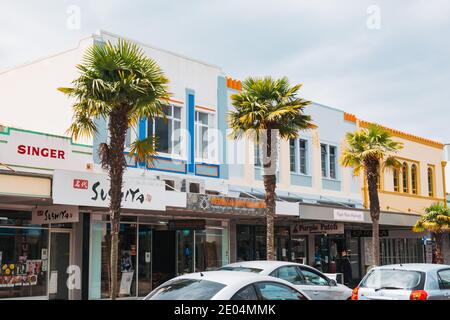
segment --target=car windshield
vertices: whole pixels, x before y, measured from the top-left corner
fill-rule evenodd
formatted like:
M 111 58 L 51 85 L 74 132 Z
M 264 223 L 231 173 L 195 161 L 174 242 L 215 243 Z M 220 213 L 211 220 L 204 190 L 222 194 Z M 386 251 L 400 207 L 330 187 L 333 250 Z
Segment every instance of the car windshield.
M 229 271 L 240 271 L 245 272 L 260 273 L 263 269 L 247 267 L 239 266 L 228 266 L 224 267 L 218 269 L 220 270 Z
M 165 285 L 157 289 L 150 295 L 145 300 L 208 300 L 215 296 L 219 291 L 225 287 L 225 285 L 220 283 L 215 282 L 206 280 L 190 279 L 176 279 L 171 281 Z
M 403 270 L 381 269 L 376 269 L 371 272 L 366 278 L 360 286 L 360 287 L 378 289 L 401 289 L 405 290 L 420 289 L 424 288 L 419 288 L 423 275 L 420 271 Z

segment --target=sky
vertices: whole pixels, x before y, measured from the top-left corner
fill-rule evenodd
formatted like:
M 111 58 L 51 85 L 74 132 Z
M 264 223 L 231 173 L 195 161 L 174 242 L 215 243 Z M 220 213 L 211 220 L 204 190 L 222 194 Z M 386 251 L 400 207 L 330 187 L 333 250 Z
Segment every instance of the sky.
M 240 79 L 250 76 L 287 76 L 292 83 L 302 83 L 301 96 L 309 100 L 356 114 L 359 118 L 450 144 L 450 88 L 450 0 L 369 0 L 316 0 L 229 0 L 225 1 L 209 0 L 97 0 L 93 1 L 59 0 L 21 1 L 0 0 L 0 70 L 4 70 L 39 58 L 75 47 L 80 39 L 101 29 L 219 66 L 228 75 Z

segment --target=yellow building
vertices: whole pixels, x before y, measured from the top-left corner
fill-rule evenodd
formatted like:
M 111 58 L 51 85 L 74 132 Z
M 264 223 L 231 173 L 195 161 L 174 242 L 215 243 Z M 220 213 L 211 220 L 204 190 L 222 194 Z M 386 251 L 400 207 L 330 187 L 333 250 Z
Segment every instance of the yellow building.
M 381 211 L 386 212 L 398 212 L 414 214 L 419 216 L 424 213 L 424 209 L 434 203 L 440 202 L 446 205 L 446 191 L 445 170 L 446 162 L 444 159 L 444 144 L 431 140 L 389 128 L 383 127 L 392 134 L 395 140 L 403 143 L 403 148 L 396 153 L 394 155 L 401 164 L 401 167 L 393 169 L 385 169 L 380 175 L 379 197 L 380 201 Z M 364 179 L 360 179 L 363 191 L 364 207 L 369 208 L 367 186 L 363 184 Z M 374 123 L 367 122 L 362 120 L 357 120 L 357 124 L 358 128 L 366 128 Z

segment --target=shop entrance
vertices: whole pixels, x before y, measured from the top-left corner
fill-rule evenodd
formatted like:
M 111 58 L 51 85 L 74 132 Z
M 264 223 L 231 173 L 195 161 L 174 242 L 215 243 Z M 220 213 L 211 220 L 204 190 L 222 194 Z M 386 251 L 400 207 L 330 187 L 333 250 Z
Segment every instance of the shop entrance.
M 69 289 L 67 285 L 68 275 L 67 271 L 70 264 L 70 254 L 71 232 L 66 230 L 60 231 L 52 231 L 50 233 L 50 258 L 49 279 L 48 292 L 50 300 L 69 300 Z
M 153 239 L 154 247 L 153 245 L 152 264 L 152 290 L 164 282 L 176 276 L 176 254 L 175 231 L 169 230 L 153 230 Z M 150 291 L 146 292 L 149 293 Z

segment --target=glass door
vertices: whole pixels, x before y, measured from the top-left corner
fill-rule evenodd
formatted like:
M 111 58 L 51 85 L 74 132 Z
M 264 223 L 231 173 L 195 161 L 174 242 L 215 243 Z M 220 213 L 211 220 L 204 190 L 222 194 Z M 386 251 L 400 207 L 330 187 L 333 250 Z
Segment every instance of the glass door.
M 152 291 L 152 230 L 151 226 L 147 225 L 139 225 L 138 253 L 138 296 L 145 296 Z
M 48 288 L 49 298 L 51 300 L 69 300 L 69 289 L 67 285 L 68 275 L 67 270 L 70 264 L 70 253 L 71 231 L 51 231 L 50 236 L 50 264 Z
M 180 275 L 194 272 L 194 230 L 177 230 L 177 274 Z

